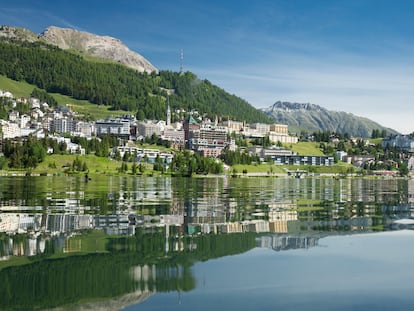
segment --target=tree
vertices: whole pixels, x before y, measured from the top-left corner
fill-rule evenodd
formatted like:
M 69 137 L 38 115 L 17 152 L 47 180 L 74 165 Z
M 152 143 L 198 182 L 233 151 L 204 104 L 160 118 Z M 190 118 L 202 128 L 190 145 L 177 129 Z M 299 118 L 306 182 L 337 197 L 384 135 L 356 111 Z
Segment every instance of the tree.
M 124 173 L 128 171 L 128 166 L 126 162 L 122 162 L 120 169 L 119 167 L 118 170 L 120 173 Z
M 195 109 L 204 114 L 211 116 L 218 114 L 231 115 L 234 119 L 249 122 L 259 122 L 270 123 L 269 118 L 262 112 L 256 109 L 244 100 L 234 95 L 229 94 L 207 80 L 198 79 L 196 75 L 190 72 L 181 73 L 168 71 L 161 71 L 157 74 L 138 73 L 134 70 L 118 64 L 108 63 L 97 63 L 86 60 L 80 56 L 44 43 L 38 42 L 31 43 L 14 41 L 12 45 L 7 39 L 0 41 L 0 74 L 16 80 L 23 80 L 36 86 L 33 94 L 54 106 L 53 98 L 47 93 L 59 93 L 77 99 L 87 100 L 97 105 L 104 105 L 109 106 L 113 109 L 122 109 L 136 112 L 137 119 L 164 119 L 166 108 L 165 98 L 167 95 L 165 89 L 175 88 L 175 94 L 170 96 L 170 107 L 181 107 L 186 110 Z
M 35 87 L 30 96 L 36 98 L 43 102 L 45 102 L 50 106 L 57 106 L 58 104 L 56 100 L 44 90 L 41 90 Z
M 399 162 L 399 172 L 401 176 L 407 176 L 409 172 L 408 166 L 403 162 Z
M 116 161 L 120 161 L 121 160 L 121 156 L 119 150 L 116 150 L 114 157 L 114 158 Z
M 160 156 L 158 155 L 157 155 L 155 164 L 154 164 L 153 168 L 156 172 L 157 171 L 163 172 L 164 170 L 163 162 Z
M 83 170 L 84 172 L 88 171 L 88 168 L 86 162 L 83 162 L 82 168 L 82 172 Z
M 133 162 L 133 163 L 131 167 L 131 171 L 133 175 L 136 175 L 138 170 L 138 167 L 136 162 Z
M 136 119 L 139 120 L 143 120 L 145 119 L 145 115 L 143 110 L 140 109 L 136 114 Z
M 10 168 L 21 168 L 23 165 L 23 159 L 22 152 L 21 148 L 15 148 L 12 153 L 10 158 L 9 165 Z

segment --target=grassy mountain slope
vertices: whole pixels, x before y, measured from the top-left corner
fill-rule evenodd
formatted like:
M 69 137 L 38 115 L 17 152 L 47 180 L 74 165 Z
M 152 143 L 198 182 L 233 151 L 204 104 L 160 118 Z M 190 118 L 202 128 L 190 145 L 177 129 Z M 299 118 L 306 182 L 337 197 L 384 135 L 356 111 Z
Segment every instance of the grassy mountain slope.
M 0 76 L 0 89 L 4 91 L 10 91 L 16 98 L 25 97 L 29 97 L 34 88 L 34 86 L 26 82 L 22 81 L 15 81 L 4 76 Z
M 316 105 L 284 102 L 277 102 L 270 107 L 262 110 L 276 122 L 289 125 L 289 130 L 298 133 L 305 131 L 310 133 L 315 132 L 322 132 L 329 131 L 343 134 L 347 133 L 353 136 L 362 137 L 366 138 L 371 136 L 373 130 L 383 130 L 390 134 L 397 132 L 392 129 L 386 128 L 375 122 L 369 119 L 357 116 L 350 113 L 339 111 L 331 111 Z
M 110 110 L 108 106 L 97 106 L 85 100 L 77 100 L 65 95 L 60 94 L 56 93 L 50 93 L 51 96 L 57 101 L 60 106 L 70 106 L 72 110 L 77 112 L 92 119 L 103 119 L 110 116 L 122 115 L 128 113 L 123 110 Z M 0 75 L 0 90 L 5 90 L 9 91 L 17 98 L 22 97 L 29 98 L 31 93 L 36 87 L 36 86 L 23 81 L 15 81 L 9 78 Z

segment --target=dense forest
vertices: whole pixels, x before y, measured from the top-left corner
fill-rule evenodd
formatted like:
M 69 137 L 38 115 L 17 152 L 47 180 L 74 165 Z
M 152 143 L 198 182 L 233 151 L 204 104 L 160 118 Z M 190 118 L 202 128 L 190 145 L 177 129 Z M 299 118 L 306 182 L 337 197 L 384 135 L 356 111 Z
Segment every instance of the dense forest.
M 79 55 L 39 42 L 8 42 L 3 39 L 0 43 L 0 74 L 17 81 L 25 81 L 49 93 L 58 93 L 82 100 L 87 100 L 95 104 L 109 106 L 115 110 L 120 109 L 136 113 L 137 119 L 164 119 L 168 97 L 172 109 L 196 110 L 200 113 L 213 117 L 217 115 L 230 117 L 235 120 L 250 122 L 270 122 L 267 116 L 239 97 L 230 94 L 206 80 L 200 80 L 191 72 L 180 73 L 168 71 L 161 71 L 157 74 L 140 73 L 121 64 L 87 61 Z

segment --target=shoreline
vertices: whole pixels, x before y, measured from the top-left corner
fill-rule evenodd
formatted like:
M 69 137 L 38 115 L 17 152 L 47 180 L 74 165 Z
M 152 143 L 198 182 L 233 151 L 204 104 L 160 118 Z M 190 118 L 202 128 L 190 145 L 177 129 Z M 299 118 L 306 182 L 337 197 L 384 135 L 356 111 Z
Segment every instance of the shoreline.
M 88 174 L 91 179 L 104 176 L 111 177 L 141 177 L 145 178 L 152 177 L 166 177 L 175 178 L 179 177 L 192 178 L 247 178 L 286 178 L 299 179 L 322 178 L 332 178 L 341 179 L 354 178 L 377 179 L 413 179 L 413 175 L 404 176 L 369 174 L 370 175 L 351 174 L 329 173 L 311 173 L 299 177 L 291 175 L 287 173 L 274 173 L 270 174 L 261 172 L 241 173 L 233 174 L 230 173 L 226 174 L 213 174 L 201 175 L 195 174 L 190 177 L 188 176 L 177 176 L 169 174 L 138 174 L 134 175 L 126 173 L 122 174 L 115 174 L 104 172 L 89 172 Z M 0 172 L 0 177 L 77 177 L 84 178 L 86 174 L 80 173 L 49 173 L 27 172 L 18 172 L 14 171 L 9 173 Z

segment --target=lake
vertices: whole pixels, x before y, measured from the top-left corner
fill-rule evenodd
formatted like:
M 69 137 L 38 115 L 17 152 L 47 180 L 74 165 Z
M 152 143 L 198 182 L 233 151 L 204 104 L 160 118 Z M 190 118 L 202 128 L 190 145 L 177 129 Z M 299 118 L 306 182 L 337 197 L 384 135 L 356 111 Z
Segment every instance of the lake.
M 413 285 L 414 239 L 414 180 L 405 179 L 325 178 L 230 178 L 222 177 L 188 178 L 117 177 L 99 176 L 87 182 L 81 177 L 0 177 L 0 310 L 200 310 L 221 309 L 258 310 L 268 309 L 291 310 L 406 310 L 414 307 Z

